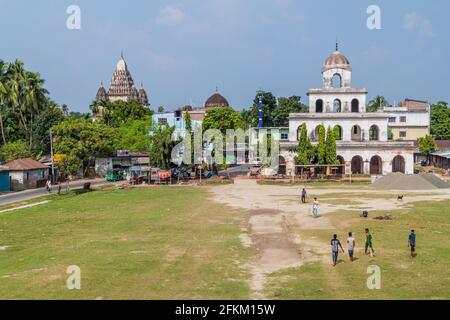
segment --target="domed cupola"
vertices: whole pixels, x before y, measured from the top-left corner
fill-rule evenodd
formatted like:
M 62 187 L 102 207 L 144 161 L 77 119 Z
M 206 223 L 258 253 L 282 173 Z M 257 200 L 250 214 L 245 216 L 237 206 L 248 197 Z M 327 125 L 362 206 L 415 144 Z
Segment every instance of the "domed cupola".
M 216 92 L 213 95 L 209 97 L 205 103 L 205 108 L 207 109 L 221 107 L 229 107 L 229 104 L 226 98 L 225 98 L 220 94 L 219 93 L 217 89 L 216 88 Z
M 325 88 L 347 88 L 351 86 L 351 80 L 352 68 L 350 62 L 345 55 L 341 53 L 338 49 L 338 44 L 336 44 L 336 49 L 325 61 L 322 71 L 323 79 Z

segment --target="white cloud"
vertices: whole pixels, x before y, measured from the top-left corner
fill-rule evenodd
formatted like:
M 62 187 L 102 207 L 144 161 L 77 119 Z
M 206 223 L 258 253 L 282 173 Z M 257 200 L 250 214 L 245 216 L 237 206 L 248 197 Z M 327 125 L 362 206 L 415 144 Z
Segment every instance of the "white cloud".
M 155 18 L 155 22 L 158 24 L 168 26 L 175 26 L 180 24 L 184 22 L 186 18 L 186 14 L 183 11 L 179 6 L 169 5 L 160 9 L 159 15 Z
M 433 37 L 435 36 L 434 32 L 433 27 L 430 21 L 424 18 L 418 14 L 414 12 L 412 13 L 406 14 L 403 19 L 403 28 L 408 31 L 413 32 L 418 32 L 420 36 L 429 37 Z

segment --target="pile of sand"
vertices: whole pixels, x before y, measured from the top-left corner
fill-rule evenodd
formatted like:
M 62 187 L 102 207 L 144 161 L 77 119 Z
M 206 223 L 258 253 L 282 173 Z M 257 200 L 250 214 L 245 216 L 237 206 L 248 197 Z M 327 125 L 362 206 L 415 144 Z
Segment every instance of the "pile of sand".
M 437 189 L 450 188 L 450 184 L 442 180 L 434 174 L 428 173 L 424 173 L 413 175 L 407 175 L 400 173 L 392 173 L 381 178 L 374 182 L 372 185 L 375 189 L 380 190 L 432 190 Z

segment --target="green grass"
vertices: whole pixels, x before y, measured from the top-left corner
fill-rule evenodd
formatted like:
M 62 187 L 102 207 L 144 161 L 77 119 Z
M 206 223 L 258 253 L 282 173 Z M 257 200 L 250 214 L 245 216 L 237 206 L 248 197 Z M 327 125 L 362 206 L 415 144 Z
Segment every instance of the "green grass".
M 145 189 L 97 191 L 76 196 L 72 194 L 52 197 L 52 202 L 36 207 L 18 210 L 0 216 L 0 246 L 9 246 L 6 250 L 0 251 L 0 299 L 93 299 L 101 297 L 107 299 L 244 299 L 249 297 L 248 276 L 242 265 L 247 262 L 249 255 L 239 242 L 240 226 L 244 213 L 207 201 L 207 190 L 199 188 L 161 187 Z M 80 266 L 82 278 L 80 291 L 69 291 L 65 285 L 67 277 L 66 270 L 69 265 Z
M 356 253 L 357 261 L 350 263 L 346 254 L 340 254 L 341 263 L 334 269 L 331 265 L 331 254 L 325 257 L 325 263 L 317 262 L 305 265 L 299 268 L 286 270 L 272 275 L 266 289 L 268 297 L 284 299 L 450 299 L 450 239 L 448 235 L 450 228 L 450 214 L 448 210 L 450 201 L 417 203 L 413 208 L 388 212 L 376 212 L 376 216 L 390 214 L 394 217 L 394 221 L 380 221 L 372 219 L 355 218 L 355 213 L 343 212 L 330 216 L 336 229 L 303 232 L 303 236 L 313 236 L 328 243 L 334 233 L 338 234 L 346 250 L 346 235 L 350 231 L 355 232 L 358 247 Z M 382 279 L 382 290 L 368 290 L 366 283 L 368 277 L 366 268 L 372 264 L 381 267 Z M 374 238 L 374 247 L 376 255 L 373 259 L 363 254 L 364 230 L 367 226 L 372 231 Z M 417 236 L 417 255 L 415 259 L 410 259 L 407 240 L 410 229 L 415 229 Z

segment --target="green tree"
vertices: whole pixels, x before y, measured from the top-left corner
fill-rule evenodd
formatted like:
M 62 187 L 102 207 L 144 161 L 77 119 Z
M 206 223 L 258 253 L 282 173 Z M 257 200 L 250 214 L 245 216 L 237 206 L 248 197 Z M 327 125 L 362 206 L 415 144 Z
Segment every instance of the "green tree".
M 118 128 L 117 140 L 116 144 L 115 149 L 120 150 L 128 150 L 134 152 L 143 151 L 147 151 L 150 149 L 151 139 L 149 134 L 152 128 L 151 118 L 148 117 L 142 120 L 130 120 Z
M 244 110 L 242 113 L 243 117 L 245 120 L 245 128 L 253 127 L 257 127 L 259 123 L 259 103 L 260 97 L 262 98 L 263 108 L 263 123 L 265 127 L 272 127 L 272 111 L 276 108 L 277 104 L 277 100 L 275 96 L 270 92 L 261 92 L 256 95 L 254 99 L 252 108 L 248 110 Z
M 336 147 L 336 143 L 335 132 L 330 126 L 327 131 L 325 145 L 325 164 L 331 165 L 335 165 L 339 163 L 338 159 L 337 158 Z
M 300 134 L 298 146 L 292 150 L 296 153 L 297 153 L 297 157 L 295 159 L 296 164 L 301 165 L 307 165 L 311 164 L 311 161 L 314 155 L 314 148 L 312 145 L 310 138 L 308 137 L 306 124 L 304 122 L 301 127 L 301 132 Z
M 326 151 L 325 147 L 326 131 L 324 126 L 320 125 L 318 129 L 318 143 L 316 149 L 316 153 L 317 163 L 320 165 L 325 165 L 326 163 Z
M 156 126 L 153 130 L 151 138 L 150 147 L 150 154 L 149 158 L 151 166 L 167 170 L 171 167 L 171 160 L 172 151 L 176 145 L 181 141 L 179 140 L 175 140 L 174 137 L 175 127 L 161 126 Z
M 443 101 L 439 101 L 431 106 L 431 132 L 437 139 L 441 140 L 446 140 L 450 139 L 450 108 L 448 107 L 448 103 Z
M 54 126 L 52 129 L 55 140 L 55 151 L 58 153 L 67 155 L 72 154 L 82 161 L 85 169 L 87 169 L 88 162 L 95 157 L 111 154 L 114 150 L 117 138 L 117 129 L 109 127 L 102 123 L 84 119 L 79 119 L 67 118 L 61 122 Z
M 372 100 L 371 100 L 367 106 L 367 112 L 372 112 L 383 111 L 381 110 L 385 107 L 389 107 L 390 106 L 387 100 L 382 96 L 378 95 Z
M 203 130 L 204 132 L 210 129 L 217 129 L 225 135 L 227 129 L 232 129 L 237 130 L 235 129 L 243 128 L 244 126 L 243 120 L 240 114 L 231 108 L 214 108 L 216 109 L 209 110 L 203 122 Z
M 418 141 L 418 145 L 420 150 L 422 154 L 427 155 L 432 154 L 430 153 L 436 152 L 438 148 L 437 147 L 436 143 L 432 135 L 427 135 L 427 136 L 419 138 Z
M 115 127 L 119 127 L 124 124 L 131 120 L 140 120 L 152 114 L 149 108 L 145 107 L 137 100 L 125 101 L 118 100 L 113 102 L 93 102 L 91 105 L 91 111 L 95 114 L 101 114 L 104 120 L 107 125 Z
M 292 96 L 288 98 L 282 97 L 278 98 L 278 105 L 275 107 L 270 116 L 272 121 L 272 125 L 275 127 L 289 127 L 289 113 L 305 113 L 309 111 L 308 107 L 302 104 L 300 96 Z
M 184 115 L 185 127 L 187 132 L 190 133 L 191 133 L 193 128 L 192 129 L 192 124 L 191 117 L 189 112 L 185 112 Z
M 7 87 L 8 77 L 7 72 L 8 66 L 4 61 L 0 60 L 0 129 L 2 137 L 3 144 L 6 144 L 6 137 L 4 129 L 4 125 L 3 114 L 6 107 L 5 105 L 8 97 L 8 91 Z
M 33 156 L 31 152 L 27 143 L 28 142 L 22 141 L 24 140 L 19 140 L 14 142 L 9 142 L 2 146 L 1 151 L 1 155 L 4 162 L 8 162 L 13 160 L 25 158 L 29 158 Z

